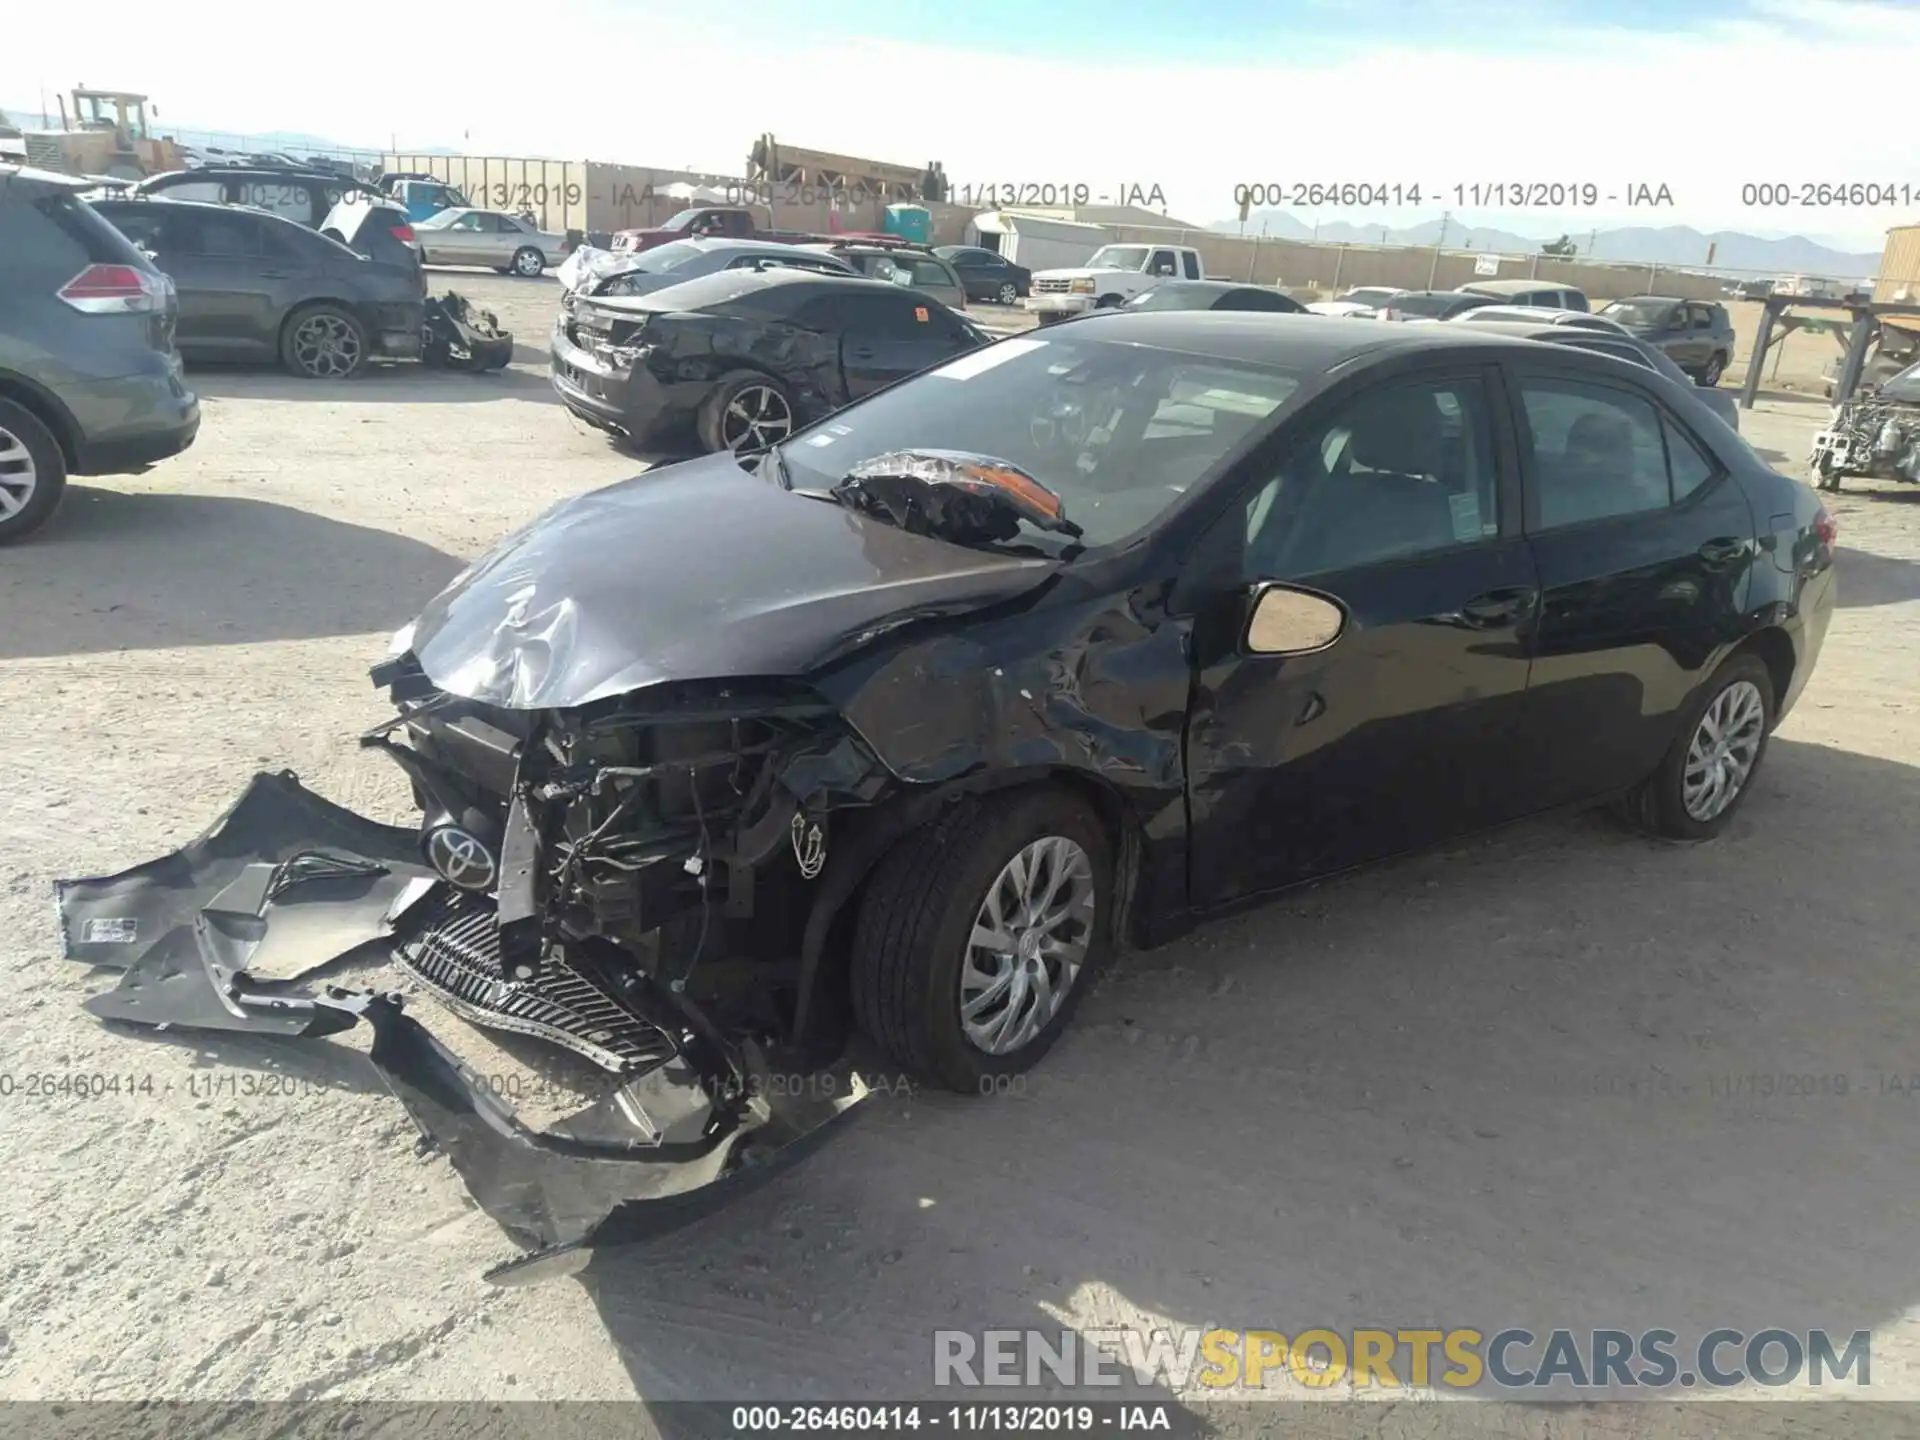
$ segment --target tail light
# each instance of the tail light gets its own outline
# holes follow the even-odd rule
[[[411,246],[416,243],[415,233],[409,222],[390,227],[390,234],[396,239]]]
[[[1822,543],[1830,548],[1837,543],[1838,526],[1837,520],[1822,506],[1813,519],[1811,527]]]
[[[59,298],[76,310],[91,314],[156,313],[164,308],[168,285],[166,279],[158,273],[124,265],[95,263],[88,266],[57,292]]]

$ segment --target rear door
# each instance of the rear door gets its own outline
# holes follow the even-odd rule
[[[850,399],[857,399],[936,364],[972,346],[973,341],[942,306],[923,295],[903,289],[896,293],[881,291],[824,296],[808,303],[808,319],[818,316],[827,323],[808,328],[839,329],[843,373]]]
[[[491,217],[481,211],[468,211],[444,226],[417,231],[429,259],[440,264],[471,265],[486,263],[487,243],[482,237]]]
[[[296,267],[283,252],[270,253],[262,231],[274,221],[239,209],[184,207],[167,212],[152,230],[151,249],[158,267],[173,278],[180,295],[181,314],[176,340],[183,350],[238,356],[258,354],[271,347],[276,293],[286,284]]]
[[[1337,601],[1347,614],[1346,631],[1324,651],[1290,656],[1247,654],[1239,624],[1195,623],[1196,684],[1188,740],[1192,825],[1190,884],[1196,905],[1212,906],[1423,844],[1513,814],[1524,804],[1508,755],[1523,712],[1529,665],[1522,637],[1533,616],[1536,575],[1517,515],[1519,497],[1509,418],[1492,367],[1455,365],[1373,385],[1317,423],[1276,442],[1272,457],[1251,459],[1244,501],[1229,510],[1193,572],[1211,575],[1224,554],[1222,599],[1269,580],[1299,586]]]
[[[1650,774],[1667,748],[1680,712],[1727,639],[1737,631],[1756,551],[1754,518],[1744,494],[1691,424],[1674,415],[1652,387],[1641,388],[1630,378],[1531,360],[1508,365],[1516,400],[1526,526],[1541,591],[1540,619],[1531,634],[1532,678],[1514,765],[1541,808],[1616,791]]]

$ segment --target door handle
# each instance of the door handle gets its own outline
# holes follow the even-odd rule
[[[859,346],[849,350],[849,354],[853,359],[869,360],[874,358],[875,352],[871,347]]]
[[[1720,537],[1708,541],[1699,548],[1698,554],[1700,559],[1710,566],[1725,566],[1739,559],[1747,553],[1749,541],[1732,537]]]
[[[1486,629],[1501,628],[1516,623],[1532,612],[1538,598],[1538,592],[1528,587],[1513,587],[1486,592],[1463,603],[1456,617],[1470,627]]]

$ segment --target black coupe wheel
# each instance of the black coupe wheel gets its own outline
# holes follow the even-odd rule
[[[861,902],[852,945],[851,989],[860,1025],[904,1070],[921,1079],[965,1094],[988,1091],[996,1078],[1026,1071],[1045,1055],[1111,954],[1114,858],[1105,827],[1087,806],[1062,790],[1043,789],[961,802],[948,816],[908,836],[878,867]]]
[[[332,304],[320,304],[295,312],[283,330],[281,353],[285,367],[303,378],[346,379],[358,373],[366,358],[366,338],[363,326],[351,312]]]
[[[787,390],[776,381],[760,374],[741,374],[723,381],[701,406],[698,424],[700,438],[708,452],[760,450],[785,440],[796,428],[795,408]]]
[[[1674,840],[1703,841],[1720,834],[1751,790],[1753,778],[1763,761],[1777,703],[1768,667],[1754,654],[1739,654],[1723,664],[1684,713],[1670,751],[1656,770],[1622,804],[1627,819],[1640,829]]]
[[[1017,302],[1018,296],[1017,288],[1012,281],[1004,281],[999,285],[996,297],[998,303],[1004,306],[1012,306]]]

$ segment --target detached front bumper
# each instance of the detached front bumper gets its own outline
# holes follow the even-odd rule
[[[423,862],[417,832],[376,824],[312,794],[290,772],[260,773],[223,817],[199,838],[174,853],[115,875],[57,882],[56,895],[66,957],[121,971],[120,983],[86,1003],[97,1017],[137,1025],[317,1040],[364,1023],[372,1030],[371,1062],[428,1140],[445,1152],[479,1204],[529,1252],[487,1272],[496,1283],[521,1283],[583,1268],[593,1246],[657,1234],[696,1218],[809,1153],[867,1093],[856,1074],[820,1070],[808,1084],[771,1083],[765,1056],[749,1041],[728,1039],[683,999],[627,971],[613,1002],[658,1037],[655,1050],[627,1069],[604,1097],[544,1131],[530,1130],[456,1055],[404,1011],[399,995],[316,983],[316,973],[349,956],[368,960],[420,952],[445,934],[452,889]],[[589,980],[603,973],[590,943],[574,969]],[[491,900],[463,895],[459,903],[484,910]]]

